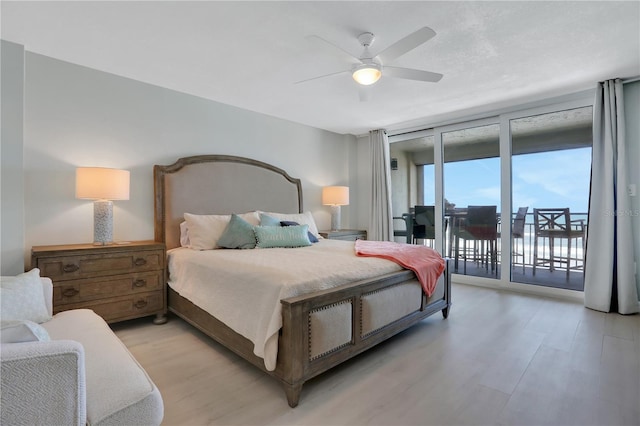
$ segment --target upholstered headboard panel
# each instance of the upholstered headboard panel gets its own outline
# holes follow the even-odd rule
[[[185,212],[196,214],[222,214],[241,213],[257,210],[291,213],[302,213],[302,193],[300,180],[291,177],[281,169],[259,161],[241,157],[218,155],[205,155],[181,158],[172,165],[154,165],[155,219],[155,240],[165,242],[168,249],[179,246],[179,227]]]

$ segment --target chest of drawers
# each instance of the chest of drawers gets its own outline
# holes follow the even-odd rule
[[[166,321],[165,261],[165,248],[163,244],[150,241],[138,241],[125,244],[116,244],[105,246],[97,246],[90,244],[82,244],[47,246],[36,246],[32,248],[32,268],[40,268],[40,276],[49,277],[53,282],[53,307],[54,313],[72,309],[87,308],[93,310],[108,322],[114,322],[156,314],[155,323],[162,323]]]
[[[320,231],[320,235],[328,239],[336,239],[341,240],[354,241],[360,239],[367,240],[367,234],[366,230],[360,230],[346,229],[342,230]]]

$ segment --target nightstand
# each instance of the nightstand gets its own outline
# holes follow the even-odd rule
[[[130,319],[152,315],[157,315],[153,323],[160,324],[166,322],[165,259],[165,244],[150,241],[138,241],[128,243],[99,246],[91,244],[82,244],[43,246],[33,246],[31,268],[39,268],[41,276],[50,278],[53,282],[53,309],[54,313],[72,309],[86,308],[91,309],[110,323]]]
[[[367,230],[362,230],[344,229],[342,230],[320,231],[320,235],[325,238],[330,239],[353,241],[360,239],[367,240]]]

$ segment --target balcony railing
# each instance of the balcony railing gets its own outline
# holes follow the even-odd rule
[[[524,253],[524,262],[525,266],[533,266],[533,256],[535,232],[533,217],[533,213],[528,213],[525,223],[525,229],[523,241]],[[577,266],[581,263],[583,263],[584,255],[584,236],[583,241],[576,246],[572,246],[572,250],[576,249],[572,255],[572,267]],[[586,232],[588,213],[571,213],[571,220],[574,221],[582,220],[585,231],[585,238],[586,236]],[[565,240],[560,247],[561,254],[566,256],[567,245]],[[542,252],[542,256],[547,256],[547,245],[543,243],[540,249]],[[501,224],[497,225],[500,229]]]
[[[571,213],[571,221],[583,220],[585,234],[579,243],[574,240],[571,249],[571,258],[569,262],[570,273],[566,274],[567,264],[556,262],[553,269],[548,265],[536,265],[536,275],[533,274],[535,233],[533,213],[527,213],[523,238],[517,240],[518,252],[524,255],[512,257],[511,281],[583,291],[584,247],[588,215],[587,213]],[[494,271],[474,261],[467,260],[466,265],[463,264],[464,260],[459,257],[457,273],[469,275],[497,278],[505,270],[500,266],[501,240],[498,238],[498,246],[497,267]],[[555,240],[554,250],[555,256],[567,257],[567,240]],[[538,258],[549,258],[549,249],[548,242],[543,239],[538,241]],[[445,253],[456,253],[448,247],[454,239],[449,239],[451,230],[449,226],[446,233],[445,244]],[[502,233],[502,223],[498,223],[498,232]],[[467,266],[464,269],[461,265]]]

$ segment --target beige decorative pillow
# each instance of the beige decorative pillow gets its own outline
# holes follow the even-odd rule
[[[184,213],[184,218],[187,225],[190,248],[200,250],[207,250],[220,248],[217,243],[224,232],[231,219],[231,215],[197,215],[188,213]],[[237,215],[254,226],[259,224],[259,217],[257,212],[250,212]]]
[[[48,321],[51,317],[48,312],[43,292],[43,286],[40,277],[40,273],[39,269],[35,268],[30,271],[14,277],[0,277],[0,321],[25,320],[41,323]]]

